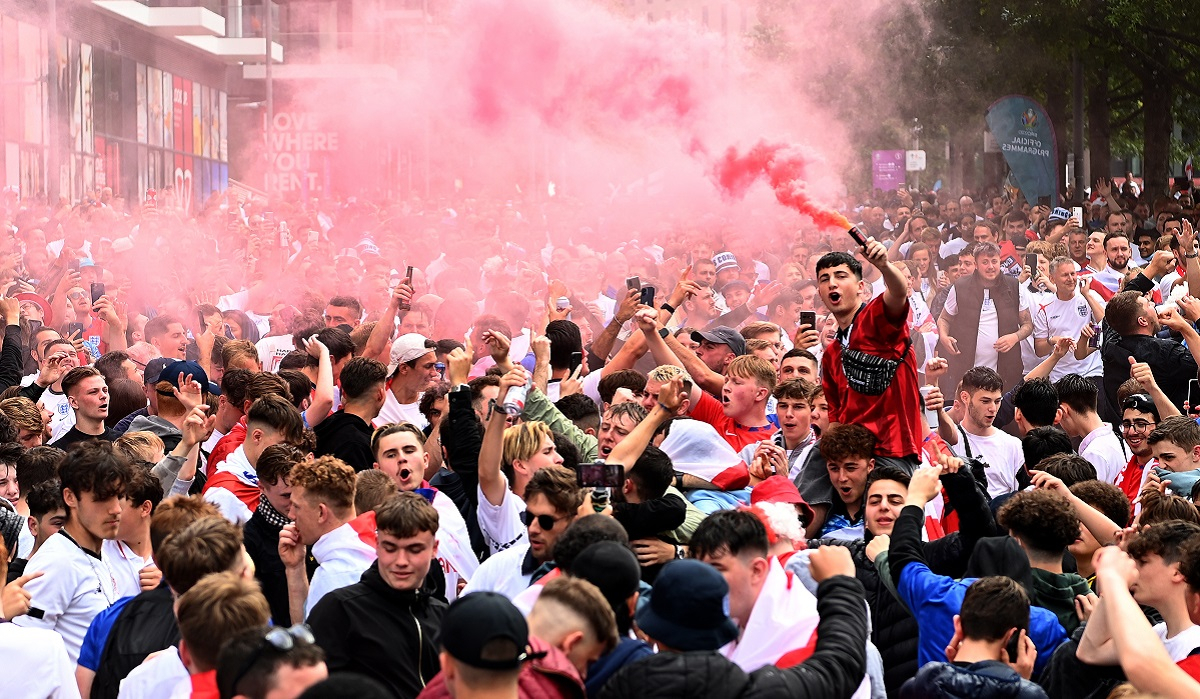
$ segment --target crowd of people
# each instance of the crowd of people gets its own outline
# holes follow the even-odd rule
[[[4,697],[295,699],[299,697],[974,697],[1198,697],[1200,692],[1200,388],[1200,259],[1190,190],[1152,198],[1133,179],[1102,181],[1054,209],[999,190],[961,196],[906,190],[864,193],[847,213],[855,231],[818,230],[794,220],[667,222],[624,232],[567,201],[284,201],[224,192],[186,216],[170,190],[127,202],[105,189],[78,206],[49,206],[6,189],[0,247],[0,573],[0,652]]]

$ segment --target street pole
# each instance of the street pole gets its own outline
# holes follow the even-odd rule
[[[45,67],[48,71],[45,84],[48,91],[46,140],[48,153],[43,185],[48,199],[53,205],[54,197],[60,196],[61,172],[58,137],[58,103],[59,89],[58,78],[59,58],[58,54],[59,44],[57,36],[57,7],[56,0],[48,0],[49,17],[48,40],[48,57],[51,65]],[[38,194],[33,192],[28,193],[22,192],[22,197]]]
[[[1084,189],[1083,157],[1084,143],[1083,131],[1084,127],[1084,82],[1082,64],[1077,50],[1072,56],[1073,72],[1073,170],[1074,198],[1078,200]]]
[[[271,176],[274,168],[274,160],[272,150],[273,119],[274,111],[273,106],[272,57],[272,23],[271,10],[272,0],[265,0],[263,5],[265,19],[264,30],[266,49],[265,78],[265,96],[266,122],[264,134],[267,162],[267,173],[264,179],[264,191],[270,193]]]

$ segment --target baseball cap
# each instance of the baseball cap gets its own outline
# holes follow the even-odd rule
[[[393,374],[400,364],[412,361],[435,351],[435,347],[427,346],[427,338],[417,333],[408,333],[397,338],[392,345],[389,360],[388,375]]]
[[[738,637],[738,626],[729,616],[729,587],[723,576],[713,567],[695,560],[685,559],[669,561],[661,570],[653,589],[642,596],[647,600],[636,612],[636,625],[654,640],[679,651],[715,651]]]
[[[717,272],[727,269],[741,269],[734,254],[730,252],[720,252],[713,256],[712,261],[714,263]]]
[[[693,331],[690,336],[693,341],[699,343],[706,340],[714,344],[725,344],[737,355],[744,355],[746,352],[744,339],[739,332],[728,326],[718,326],[708,331]]]
[[[515,670],[527,658],[528,626],[520,611],[505,596],[492,592],[476,592],[457,599],[446,612],[442,622],[439,637],[440,645],[455,659],[471,667],[489,670]],[[497,654],[497,647],[488,648],[495,641],[510,641],[511,649]],[[509,644],[498,644],[501,649]]]
[[[751,505],[762,502],[787,503],[799,506],[805,513],[805,522],[812,522],[814,518],[814,511],[801,495],[793,481],[784,476],[774,475],[765,479],[751,489]]]
[[[167,381],[178,389],[180,373],[185,377],[191,375],[194,381],[198,382],[205,391],[220,396],[220,388],[215,383],[210,382],[206,372],[197,362],[182,360],[167,360],[171,362],[161,369],[157,381]],[[147,373],[151,365],[147,364]]]
[[[570,567],[570,576],[586,580],[596,586],[611,605],[622,603],[639,589],[641,570],[636,557],[628,547],[615,541],[600,541],[589,546],[576,556]]]
[[[144,384],[156,384],[161,378],[163,369],[176,361],[168,358],[159,357],[151,360],[146,364],[144,371]]]
[[[740,279],[734,279],[722,286],[720,290],[723,295],[729,290],[736,287],[744,289],[748,294],[751,290],[750,285]]]

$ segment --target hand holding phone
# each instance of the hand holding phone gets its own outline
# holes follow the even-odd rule
[[[405,279],[403,280],[403,284],[411,287],[413,278],[414,270],[413,266],[407,266]],[[401,301],[397,308],[402,311],[407,311],[411,309],[411,303],[406,301]]]

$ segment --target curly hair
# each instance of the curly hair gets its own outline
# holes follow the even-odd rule
[[[312,501],[322,501],[341,517],[353,510],[356,480],[356,474],[353,468],[338,458],[331,456],[323,456],[311,461],[301,461],[292,467],[287,480],[295,488],[303,488],[305,497]]]
[[[1080,521],[1069,501],[1061,495],[1048,490],[1034,490],[1015,493],[997,512],[997,522],[1004,528],[1011,531],[1024,545],[1026,549],[1050,558],[1062,556],[1065,549],[1078,538],[1080,531]]]
[[[1097,480],[1086,480],[1070,486],[1070,491],[1084,502],[1101,512],[1122,529],[1128,525],[1131,513],[1131,505],[1129,499],[1121,489],[1115,485]]]
[[[1126,552],[1134,559],[1143,562],[1148,555],[1159,555],[1167,565],[1181,561],[1183,544],[1200,535],[1200,525],[1193,522],[1178,520],[1169,520],[1146,527],[1126,546]]]

